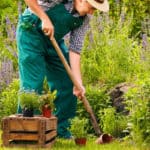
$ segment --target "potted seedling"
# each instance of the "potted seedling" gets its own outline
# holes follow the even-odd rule
[[[36,92],[32,91],[20,91],[19,94],[20,105],[22,109],[23,117],[33,117],[34,111],[34,109],[38,109],[40,104],[39,101],[39,96]]]
[[[75,118],[71,120],[71,125],[70,130],[75,138],[74,139],[76,144],[81,146],[85,146],[86,145],[87,137],[86,139],[87,133],[86,127],[87,123],[87,119],[83,118],[84,119],[81,119],[77,117],[75,117]]]
[[[43,116],[49,118],[51,117],[52,110],[54,109],[54,103],[53,103],[56,97],[56,90],[52,92],[50,90],[46,93],[43,92],[42,96],[41,94],[39,99],[40,101],[40,109],[42,113]]]

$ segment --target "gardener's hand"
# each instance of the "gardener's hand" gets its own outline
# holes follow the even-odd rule
[[[28,6],[32,11],[35,15],[39,17],[42,23],[42,30],[44,33],[46,35],[50,37],[50,39],[52,39],[54,35],[54,28],[52,23],[48,16],[45,12],[39,5],[37,1],[38,0],[24,0]]]
[[[73,93],[77,98],[81,100],[84,96],[85,94],[85,89],[83,85],[82,84],[81,89],[78,89],[75,85],[73,88]]]
[[[45,35],[48,36],[49,36],[50,39],[52,39],[54,35],[54,27],[52,23],[49,18],[42,20],[42,29]]]

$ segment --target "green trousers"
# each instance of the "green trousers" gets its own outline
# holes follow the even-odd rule
[[[63,65],[54,49],[50,43],[50,41],[48,45],[45,41],[45,35],[38,31],[34,25],[34,24],[29,28],[25,29],[21,27],[22,22],[20,21],[18,25],[17,32],[17,41],[19,61],[20,84],[20,88],[27,89],[34,89],[34,90],[39,92],[40,93],[42,92],[43,82],[44,78],[46,77],[50,88],[52,91],[56,89],[57,91],[57,97],[55,101],[54,101],[56,108],[54,112],[54,113],[58,118],[58,136],[66,138],[70,138],[71,134],[68,130],[69,124],[69,119],[74,117],[76,109],[77,99],[73,94],[73,85]],[[68,52],[68,48],[65,45],[64,40],[59,40],[59,42],[58,43],[67,61],[69,62]],[[22,113],[19,105],[18,109],[18,113]]]

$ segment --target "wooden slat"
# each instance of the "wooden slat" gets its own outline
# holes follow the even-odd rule
[[[19,147],[25,148],[37,148],[38,146],[39,145],[31,144],[10,144],[9,147],[14,147],[17,148],[15,147],[21,148]],[[35,150],[37,149],[33,149]]]
[[[55,117],[50,117],[52,118],[48,118],[46,121],[46,131],[51,130],[55,130],[57,127],[57,118]]]
[[[33,132],[38,131],[38,126],[39,120],[37,119],[28,119],[19,118],[15,119],[11,119],[9,123],[10,127],[10,129],[8,130],[13,131],[28,131]]]
[[[2,125],[3,123],[2,129],[3,131],[2,136],[3,144],[7,146],[9,145],[9,119],[4,119],[6,120],[2,120]]]
[[[52,146],[55,142],[55,138],[54,140],[48,143],[41,145],[43,146],[36,144],[12,144],[12,143],[8,146],[11,147],[17,147],[20,148],[18,147],[30,148],[34,148],[36,150],[37,147],[47,148],[51,149]]]
[[[10,141],[11,139],[14,140],[21,140],[19,141],[24,140],[32,140],[35,141],[33,140],[37,141],[38,139],[38,134],[32,134],[28,133],[30,134],[22,133],[10,133],[9,138],[10,136]]]
[[[45,144],[43,147],[48,148],[50,149],[55,142],[55,139],[50,142]]]
[[[46,134],[46,141],[50,140],[56,136],[57,134],[56,130],[52,131]]]

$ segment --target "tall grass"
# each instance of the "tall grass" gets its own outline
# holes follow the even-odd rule
[[[85,83],[98,83],[96,82],[105,83],[103,84],[108,83],[114,85],[117,83],[122,82],[129,80],[131,80],[136,77],[138,73],[145,71],[144,64],[145,64],[144,60],[141,59],[142,54],[141,47],[135,39],[129,37],[130,28],[132,20],[129,20],[125,22],[123,22],[119,20],[117,25],[114,25],[112,21],[107,17],[109,16],[103,16],[103,20],[100,16],[96,16],[91,23],[91,30],[87,36],[85,40],[85,44],[83,49],[82,60],[82,71]]]
[[[129,90],[129,91],[125,94],[127,101],[126,100],[127,108],[130,112],[129,116],[127,117],[128,123],[128,130],[130,131],[130,135],[134,141],[138,144],[142,145],[146,145],[150,146],[150,80],[149,76],[146,80],[146,78],[143,80],[138,80],[136,84],[135,88]]]

